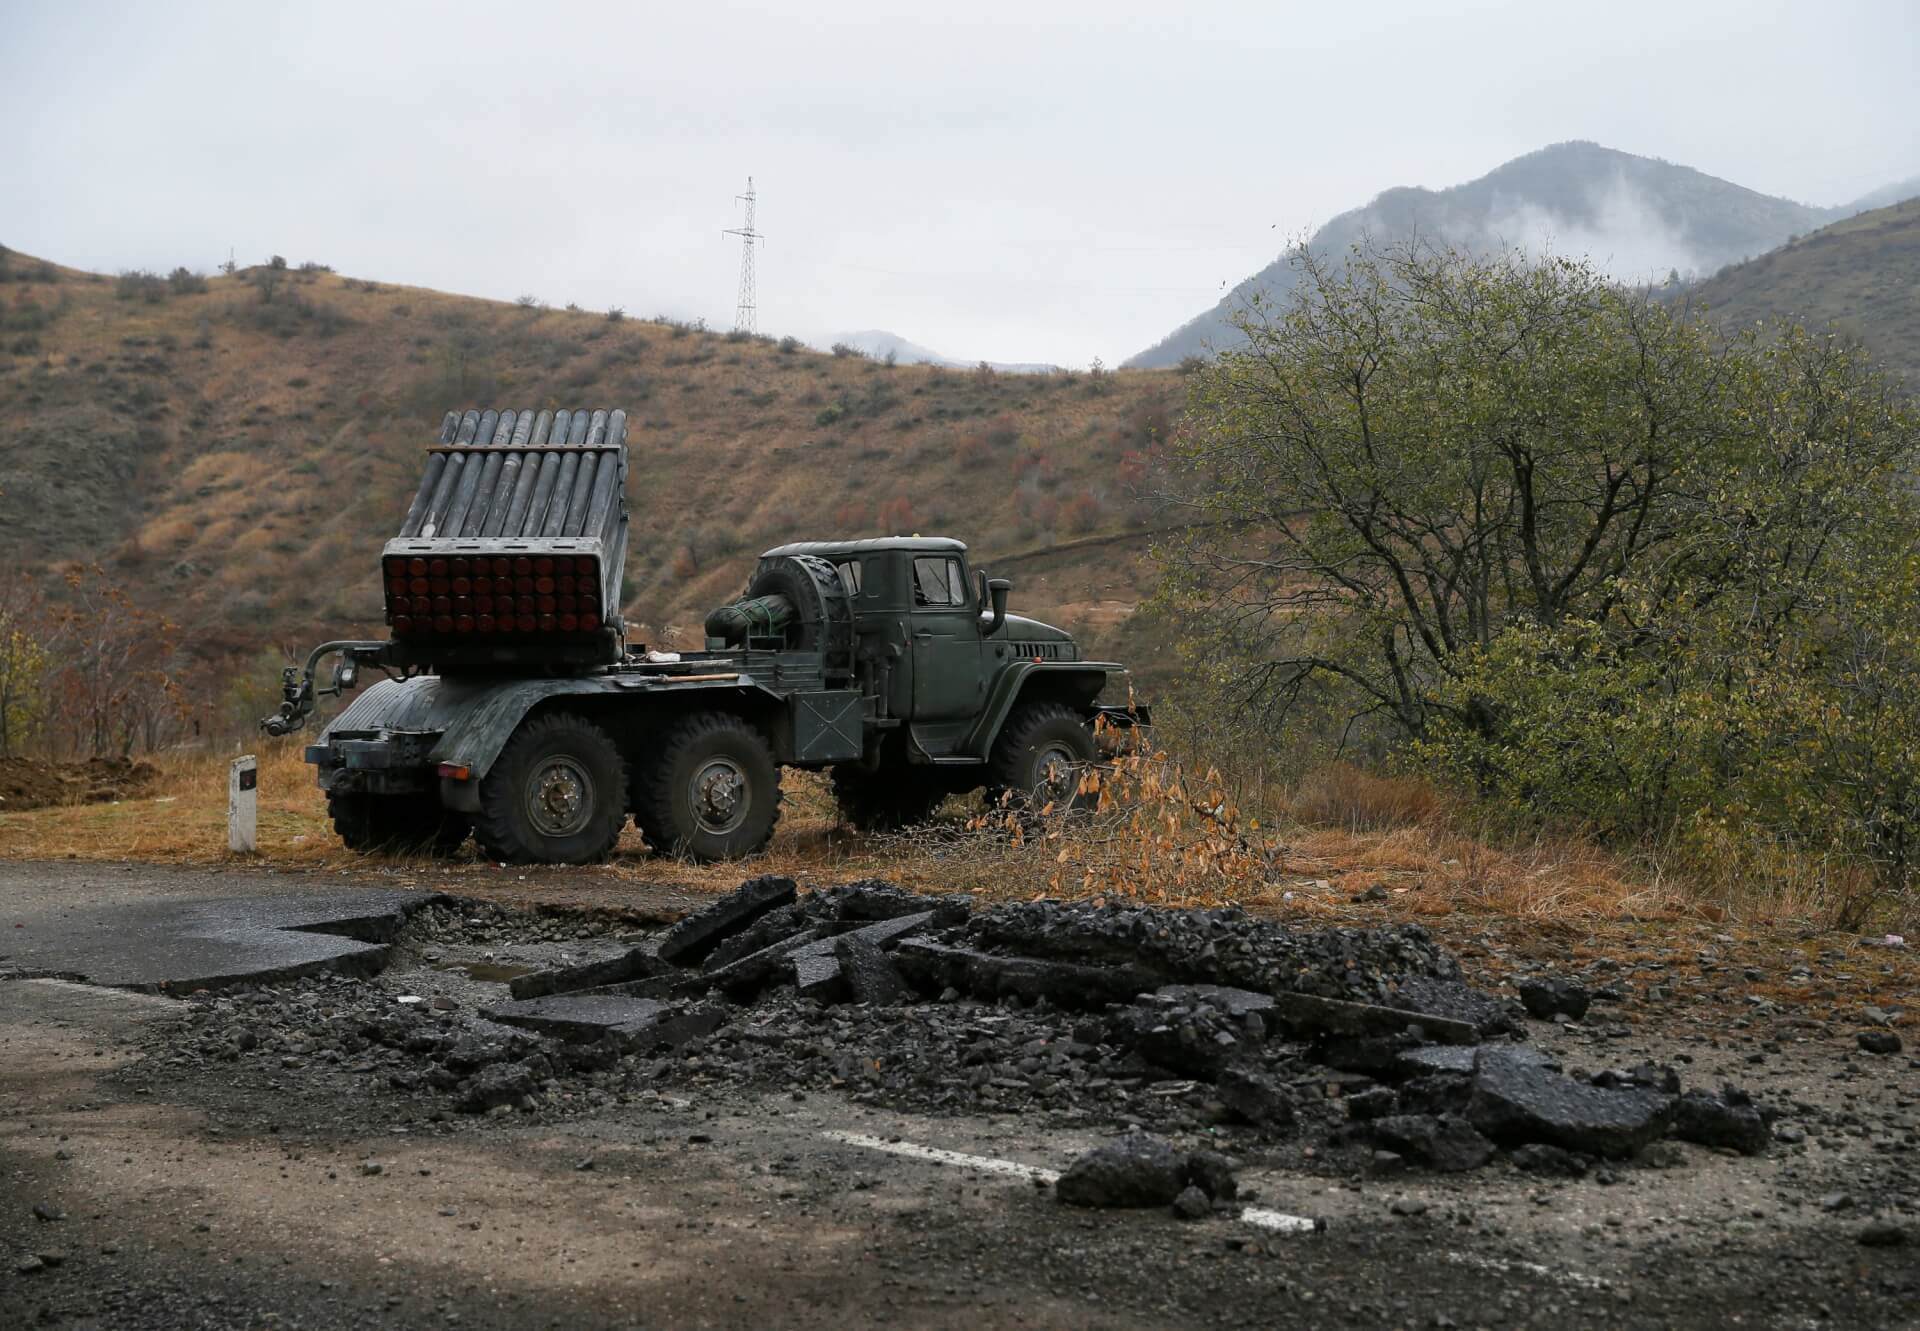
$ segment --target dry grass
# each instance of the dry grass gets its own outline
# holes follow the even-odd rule
[[[749,862],[705,866],[651,855],[630,828],[609,865],[585,871],[526,870],[531,877],[586,872],[614,890],[619,883],[675,885],[706,892],[728,891],[749,873],[785,873],[812,884],[879,876],[927,890],[963,891],[998,901],[1044,896],[1141,900],[1177,906],[1236,904],[1268,914],[1335,922],[1382,919],[1382,902],[1354,900],[1379,885],[1389,916],[1435,920],[1458,914],[1544,923],[1691,920],[1832,925],[1861,885],[1840,873],[1751,846],[1707,872],[1699,855],[1613,853],[1577,836],[1501,832],[1415,782],[1378,780],[1349,770],[1313,776],[1290,815],[1272,823],[1235,809],[1222,786],[1156,755],[1140,759],[1129,780],[1106,776],[1096,812],[1015,818],[958,800],[931,826],[886,838],[860,835],[839,823],[823,777],[789,772],[782,820],[769,851]],[[163,756],[161,779],[152,798],[0,815],[0,858],[217,864],[241,862],[225,849],[226,756],[199,754]],[[338,844],[297,743],[261,748],[258,857],[248,862],[305,869],[385,868],[455,884],[463,877],[498,873],[470,847],[455,861],[357,856]]]

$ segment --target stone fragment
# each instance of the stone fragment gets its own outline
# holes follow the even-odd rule
[[[520,1104],[533,1094],[538,1084],[533,1072],[524,1063],[496,1063],[484,1067],[471,1080],[457,1102],[462,1111],[472,1113],[486,1112],[496,1107]]]
[[[845,979],[852,998],[856,1002],[883,1006],[901,1003],[911,996],[911,991],[879,944],[859,932],[836,939],[834,956]]]
[[[1588,1166],[1584,1158],[1563,1148],[1545,1143],[1529,1143],[1516,1147],[1511,1153],[1511,1159],[1515,1167],[1527,1173],[1551,1177],[1579,1178],[1586,1174]]]
[[[1469,1124],[1457,1118],[1443,1118],[1427,1115],[1394,1115],[1375,1120],[1369,1127],[1370,1135],[1378,1145],[1441,1172],[1464,1172],[1483,1166],[1495,1154],[1493,1145]]]
[[[1530,1015],[1542,1020],[1551,1020],[1560,1015],[1576,1020],[1585,1016],[1592,1000],[1590,993],[1584,987],[1559,977],[1534,977],[1520,980],[1516,985],[1522,1004]]]
[[[1276,1000],[1269,994],[1215,984],[1178,984],[1162,986],[1155,991],[1156,997],[1180,1006],[1203,1004],[1217,1009],[1236,1022],[1242,1022],[1249,1015],[1264,1016],[1272,1011]]]
[[[1244,1120],[1257,1126],[1278,1130],[1290,1130],[1296,1118],[1296,1103],[1292,1091],[1269,1077],[1242,1068],[1227,1068],[1216,1083],[1216,1091],[1222,1103]]]
[[[1419,1013],[1428,1018],[1443,1018],[1471,1026],[1481,1041],[1520,1030],[1506,1003],[1455,979],[1413,974],[1400,979],[1391,1006]],[[1473,1041],[1449,1040],[1436,1035],[1431,1037],[1446,1043],[1469,1043]]]
[[[1874,1030],[1859,1032],[1856,1038],[1858,1048],[1865,1052],[1878,1055],[1889,1055],[1901,1053],[1903,1047],[1903,1042],[1898,1034],[1890,1030]]]
[[[1191,1186],[1199,1188],[1208,1198],[1216,1202],[1232,1201],[1238,1197],[1237,1164],[1231,1157],[1219,1152],[1201,1149],[1188,1153],[1185,1163],[1184,1179]]]
[[[900,940],[924,929],[935,918],[932,912],[924,911],[908,915],[888,917],[854,931],[815,939],[790,953],[797,988],[802,996],[825,1001],[837,1001],[849,993],[849,979],[840,961],[840,948],[852,940],[878,951],[895,945]]]
[[[1676,1100],[1671,1136],[1708,1147],[1731,1148],[1749,1156],[1764,1151],[1770,1139],[1769,1127],[1761,1114],[1744,1096],[1716,1096],[1703,1090],[1692,1090]]]
[[[1395,1034],[1418,1026],[1427,1039],[1446,1044],[1471,1045],[1479,1042],[1479,1032],[1472,1023],[1416,1011],[1298,993],[1276,993],[1272,1016],[1287,1027],[1306,1034],[1357,1037]]]
[[[506,1004],[485,1010],[488,1019],[574,1043],[609,1042],[620,1049],[644,1051],[662,1047],[675,1047],[717,1028],[727,1017],[724,1006],[680,1000],[671,1002],[614,995],[563,994]]]
[[[1479,1047],[1472,1045],[1451,1046],[1443,1045],[1424,1045],[1399,1052],[1396,1058],[1396,1070],[1406,1075],[1419,1075],[1438,1072],[1447,1072],[1471,1075]]]
[[[1026,957],[997,956],[920,939],[908,939],[898,947],[894,959],[901,972],[922,992],[937,993],[948,986],[980,998],[1017,997],[1027,1001],[1043,998],[1062,1007],[1097,1009],[1111,1003],[1126,1002],[1161,982],[1158,976],[1127,966],[1096,966]]]
[[[748,927],[726,938],[702,960],[701,969],[714,971],[736,960],[770,946],[811,926],[809,915],[803,906],[796,904],[775,909],[762,916]]]
[[[1398,1106],[1398,1095],[1391,1087],[1377,1086],[1342,1097],[1350,1120],[1358,1121],[1373,1120],[1393,1114]]]
[[[616,956],[574,966],[546,969],[515,977],[509,982],[509,991],[514,999],[526,999],[655,977],[669,973],[673,968],[650,947],[641,945]]]
[[[1163,1140],[1143,1134],[1131,1134],[1087,1152],[1073,1162],[1055,1184],[1056,1195],[1063,1204],[1101,1208],[1152,1207],[1170,1205],[1186,1187],[1183,1157]]]
[[[1207,1194],[1198,1185],[1188,1185],[1176,1196],[1172,1204],[1175,1215],[1182,1219],[1195,1220],[1204,1218],[1211,1214],[1212,1206]]]
[[[1857,1242],[1863,1246],[1876,1247],[1894,1247],[1904,1245],[1907,1240],[1907,1233],[1900,1224],[1889,1220],[1877,1220],[1864,1225],[1856,1234]]]
[[[680,921],[661,938],[657,950],[660,960],[676,965],[687,966],[696,964],[725,938],[747,927],[767,912],[794,903],[797,893],[796,884],[791,878],[769,875],[749,879],[734,892]]]
[[[1674,1097],[1643,1088],[1610,1089],[1577,1082],[1541,1066],[1537,1060],[1516,1056],[1506,1049],[1485,1048],[1477,1060],[1468,1115],[1475,1129],[1500,1143],[1545,1142],[1581,1152],[1613,1158],[1628,1156],[1662,1135],[1673,1119]]]
[[[846,978],[837,956],[834,952],[815,951],[811,946],[797,950],[789,957],[797,993],[802,997],[822,1002],[838,1002],[847,996]],[[836,940],[828,939],[822,941],[831,943]]]
[[[818,930],[808,929],[733,962],[702,977],[704,983],[726,992],[729,996],[743,1000],[750,999],[791,971],[789,959],[793,953],[819,940]]]

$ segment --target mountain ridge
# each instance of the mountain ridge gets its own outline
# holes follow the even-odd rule
[[[1853,205],[1828,208],[1771,196],[1678,164],[1577,140],[1547,146],[1511,160],[1473,180],[1437,190],[1414,186],[1391,186],[1364,205],[1336,216],[1303,243],[1316,255],[1336,258],[1363,241],[1389,244],[1418,237],[1479,252],[1511,246],[1537,251],[1591,254],[1614,275],[1631,279],[1659,278],[1671,271],[1704,276],[1847,215]],[[1241,340],[1229,319],[1257,294],[1267,301],[1284,300],[1294,287],[1293,248],[1238,284],[1228,296],[1124,363],[1131,368],[1162,368]]]

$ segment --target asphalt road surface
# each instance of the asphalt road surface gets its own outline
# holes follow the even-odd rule
[[[229,977],[252,966],[292,977],[313,964],[364,968],[373,926],[311,934],[319,916],[377,921],[392,892],[339,878],[111,867],[0,865],[0,1062],[0,1327],[1167,1327],[1870,1327],[1920,1326],[1920,1233],[1914,1232],[1917,1075],[1907,1057],[1865,1062],[1844,1041],[1775,1033],[1758,1063],[1742,1039],[1640,1034],[1634,1056],[1687,1055],[1701,1085],[1734,1080],[1830,1125],[1754,1159],[1683,1146],[1669,1168],[1626,1167],[1566,1182],[1495,1167],[1470,1175],[1361,1178],[1300,1160],[1247,1160],[1244,1204],[1192,1221],[1162,1210],[1087,1212],[1059,1205],[1048,1179],[1123,1123],[1066,1129],[1014,1115],[917,1115],[835,1093],[676,1087],[563,1116],[422,1114],[367,1095],[363,1084],[297,1060],[210,1066],[171,1056],[162,1038],[182,1009],[166,978]]]

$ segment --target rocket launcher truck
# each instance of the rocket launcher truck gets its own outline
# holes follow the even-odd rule
[[[272,736],[300,730],[320,699],[354,691],[364,670],[383,676],[345,706],[306,749],[340,838],[353,849],[454,852],[471,834],[488,857],[505,862],[587,863],[609,855],[629,817],[654,852],[710,860],[750,855],[768,844],[780,812],[781,769],[826,770],[843,816],[861,828],[891,828],[926,819],[947,796],[983,789],[993,797],[1067,805],[1079,797],[1082,770],[1096,759],[1095,723],[1129,727],[1148,722],[1144,706],[1103,701],[1123,667],[1084,659],[1069,633],[1007,611],[1010,583],[974,567],[962,541],[920,536],[808,541],[762,553],[740,598],[707,616],[704,650],[663,654],[629,642],[619,595],[628,544],[626,414],[618,410],[489,409],[447,414],[399,533],[380,552],[387,639],[326,641],[283,675],[284,702],[261,725]]]

